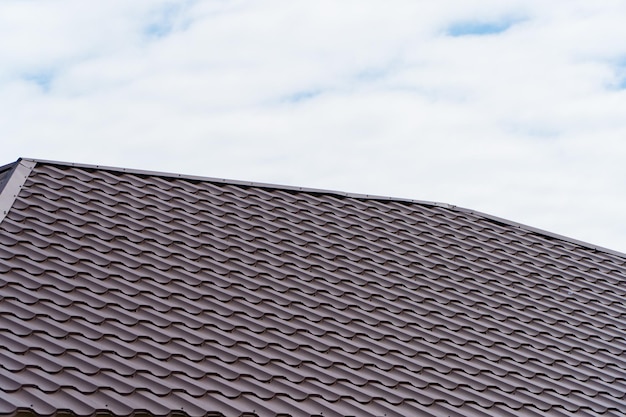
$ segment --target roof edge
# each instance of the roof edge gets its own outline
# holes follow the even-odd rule
[[[139,175],[183,179],[195,181],[205,181],[223,184],[229,184],[289,191],[306,192],[320,194],[329,194],[344,197],[390,201],[406,202],[446,208],[450,209],[457,206],[444,203],[403,198],[365,194],[344,192],[335,190],[313,188],[249,181],[228,179],[212,177],[149,170],[133,169],[102,165],[61,162],[60,161],[23,158],[34,163],[90,169],[95,169],[108,171],[121,172]]]
[[[584,241],[565,236],[539,228],[520,223],[478,211],[457,206],[452,209],[454,210],[483,217],[490,221],[514,227],[526,231],[542,235],[576,245],[597,251],[606,253],[624,258],[626,258],[626,253],[611,249]]]
[[[510,226],[533,233],[542,235],[593,250],[606,253],[626,259],[626,253],[607,248],[531,226],[478,211],[450,204],[437,202],[366,194],[344,192],[340,191],[283,185],[267,183],[219,178],[148,170],[134,169],[102,165],[63,162],[51,160],[45,160],[29,158],[21,158],[15,163],[29,164],[28,172],[20,184],[21,186],[32,169],[37,163],[44,164],[89,169],[94,169],[126,173],[145,176],[156,176],[197,181],[205,181],[223,184],[256,187],[279,190],[323,194],[352,198],[385,201],[403,202],[443,208],[482,217],[490,221]],[[4,206],[2,205],[4,192],[0,196],[0,222],[4,217],[3,210]],[[16,173],[12,173],[11,182]],[[11,205],[15,197],[14,195]]]
[[[34,160],[20,158],[15,162],[1,167],[0,170],[8,168],[11,171],[7,174],[8,178],[0,190],[0,223],[3,221],[16,199],[20,191],[37,162]]]

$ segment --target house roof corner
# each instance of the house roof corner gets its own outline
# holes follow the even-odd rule
[[[19,158],[17,161],[0,167],[0,223],[8,213],[16,198],[37,162],[33,159]]]

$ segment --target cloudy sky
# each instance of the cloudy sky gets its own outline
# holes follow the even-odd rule
[[[187,1],[143,0],[1,0],[0,5],[0,165],[25,157],[126,167],[436,201],[471,208],[626,253],[626,0],[209,0]]]

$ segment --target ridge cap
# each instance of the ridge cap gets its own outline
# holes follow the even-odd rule
[[[511,227],[528,232],[555,239],[571,244],[579,246],[599,252],[603,252],[626,259],[626,253],[587,242],[546,230],[511,220],[503,218],[476,210],[455,206],[452,210],[481,217],[485,220],[490,222],[502,224]]]
[[[201,181],[249,187],[256,187],[270,189],[332,195],[343,197],[384,201],[391,201],[412,203],[446,208],[450,209],[456,206],[440,202],[426,201],[406,198],[347,192],[335,190],[270,183],[230,179],[190,174],[184,174],[162,171],[149,170],[119,167],[103,165],[66,162],[47,160],[24,158],[26,160],[38,164],[81,168],[95,170],[100,170],[133,174],[147,176],[154,176],[164,178],[171,178],[184,179],[194,181]]]

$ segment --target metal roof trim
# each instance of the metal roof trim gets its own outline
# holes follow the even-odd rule
[[[456,206],[451,209],[458,211],[483,217],[491,221],[518,228],[530,232],[547,236],[556,239],[595,250],[626,258],[626,253],[618,251],[569,237],[531,226],[495,216],[493,215],[474,210]]]
[[[145,176],[156,176],[168,178],[175,178],[196,181],[205,181],[226,184],[290,191],[332,195],[343,197],[387,201],[392,201],[412,203],[447,208],[453,208],[456,206],[450,204],[404,198],[355,193],[346,192],[334,190],[276,184],[241,180],[228,179],[204,176],[185,174],[180,174],[168,172],[126,168],[102,165],[62,162],[58,161],[24,158],[35,163],[47,164],[61,166],[67,166],[79,168],[121,172]]]
[[[206,181],[215,183],[289,191],[331,195],[342,197],[359,199],[400,202],[445,208],[451,210],[481,216],[488,220],[518,228],[527,231],[599,251],[626,258],[626,253],[618,251],[531,226],[470,209],[450,204],[437,202],[404,198],[345,192],[333,190],[275,184],[192,175],[158,171],[125,168],[112,166],[64,162],[51,160],[45,160],[30,158],[22,158],[18,161],[31,163],[34,168],[37,163],[107,171],[121,172],[144,176],[156,176],[168,178],[175,178],[196,181]],[[4,215],[0,211],[0,222]]]
[[[7,168],[12,165],[13,165],[10,169],[11,171],[8,175],[9,177],[0,191],[0,223],[2,222],[9,211],[32,170],[36,164],[37,161],[19,158],[16,162],[4,166],[3,168]]]

